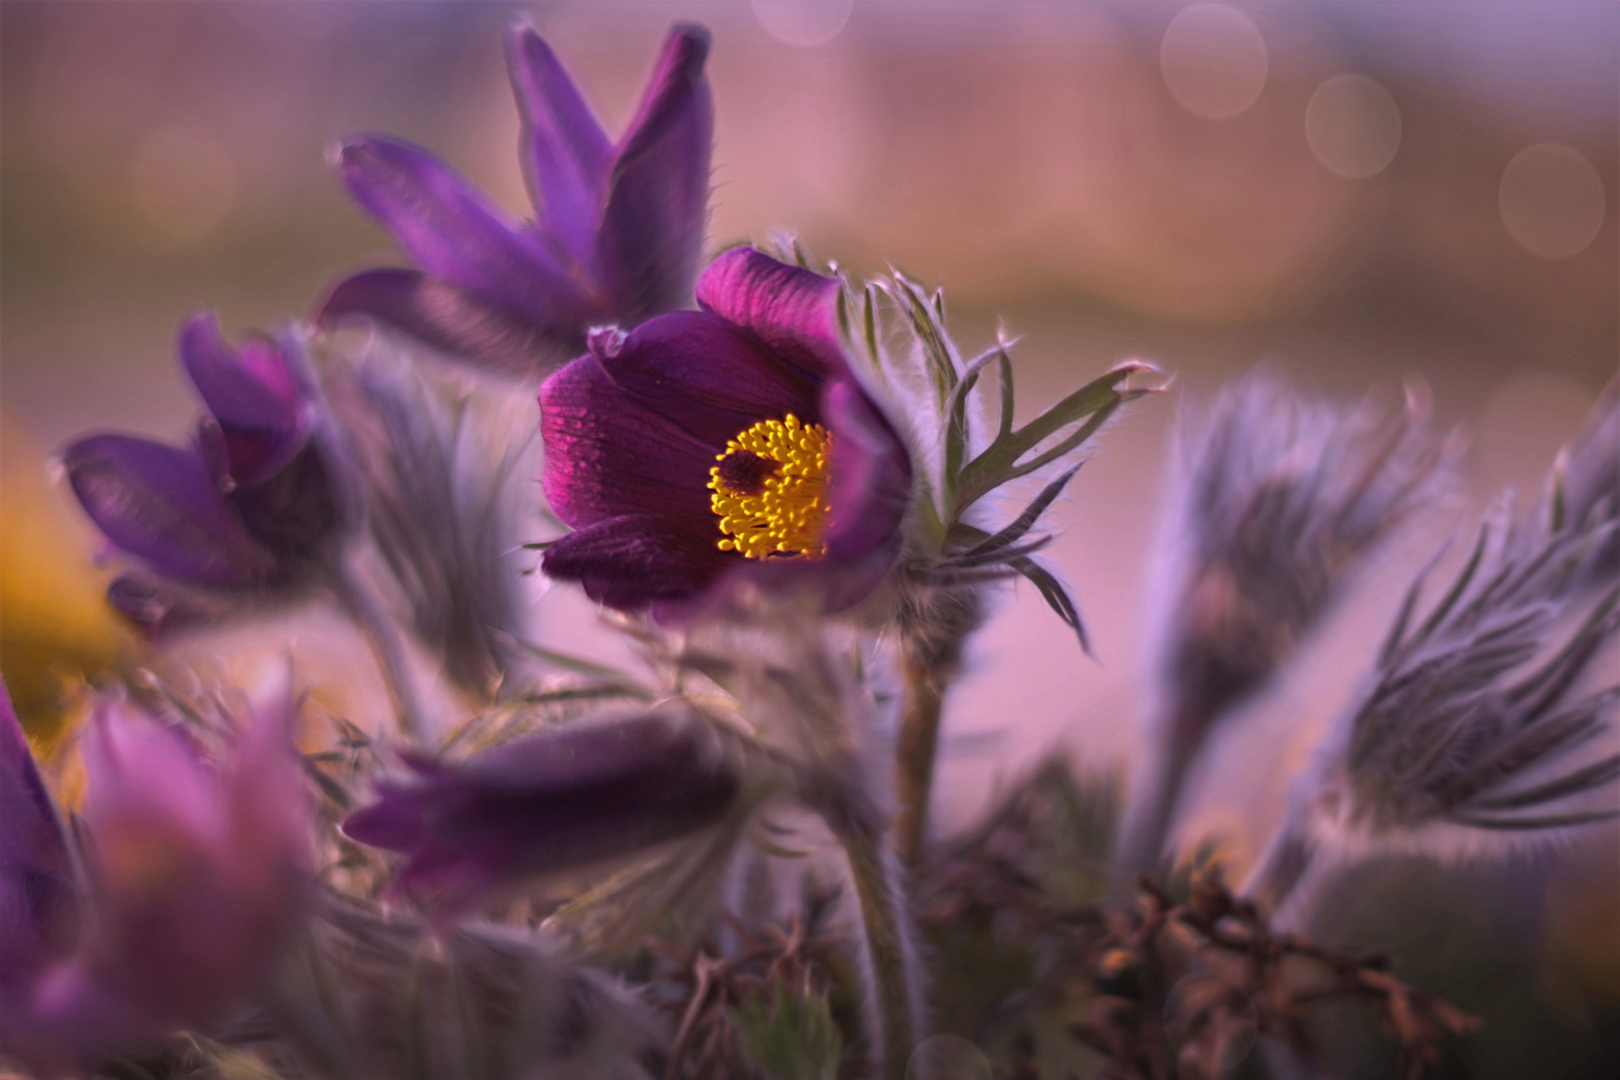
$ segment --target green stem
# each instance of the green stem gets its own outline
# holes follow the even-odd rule
[[[848,860],[859,901],[868,952],[868,1003],[876,1011],[874,1042],[881,1050],[876,1075],[888,1080],[905,1080],[910,1057],[921,1035],[920,1006],[915,971],[915,955],[903,906],[899,865],[877,832],[857,827],[839,836]]]
[[[341,560],[333,570],[328,583],[340,605],[366,637],[394,698],[401,732],[414,742],[423,743],[427,732],[426,715],[409,661],[405,640],[370,586],[348,560]]]
[[[921,859],[926,839],[929,808],[941,720],[947,686],[945,680],[928,665],[909,656],[903,661],[904,695],[897,743],[896,784],[898,811],[896,822],[896,842],[901,859],[909,867],[915,868]]]

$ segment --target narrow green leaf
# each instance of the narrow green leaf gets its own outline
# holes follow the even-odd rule
[[[1048,604],[1064,623],[1075,631],[1082,651],[1087,655],[1091,655],[1088,636],[1078,609],[1066,590],[1052,572],[1030,558],[1019,558],[1008,564],[1034,584]]]
[[[1008,547],[1023,537],[1064,489],[1081,467],[1076,465],[1045,486],[1042,490],[1014,520],[966,554],[969,558],[995,552]]]
[[[633,683],[633,678],[627,673],[613,667],[599,664],[567,654],[548,649],[530,642],[514,639],[519,647],[542,662],[580,674],[614,682]]]
[[[1004,349],[998,353],[998,364],[1000,371],[1000,411],[997,440],[1003,440],[1009,437],[1013,429],[1014,413],[1014,378],[1010,357]]]

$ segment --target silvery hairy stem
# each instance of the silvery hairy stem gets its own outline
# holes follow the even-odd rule
[[[396,706],[401,733],[411,740],[421,742],[427,734],[426,714],[409,659],[405,641],[371,586],[348,560],[340,560],[333,569],[327,582],[340,605],[366,637],[388,685]]]

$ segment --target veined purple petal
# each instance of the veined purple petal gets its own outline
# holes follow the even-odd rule
[[[596,312],[577,280],[565,271],[537,233],[520,226],[435,156],[406,143],[373,134],[345,138],[339,149],[340,174],[355,198],[393,234],[400,244],[428,273],[478,293],[549,332],[564,335],[606,312]]]
[[[839,281],[776,260],[748,246],[725,252],[713,261],[697,281],[696,296],[701,307],[754,332],[780,357],[817,380],[823,381],[842,376],[848,368],[837,323],[836,304]]]
[[[531,874],[560,871],[620,856],[669,840],[712,823],[727,810],[739,787],[734,769],[712,732],[652,714],[612,721],[569,723],[520,739],[457,766],[444,766],[416,779],[383,786],[379,802],[344,821],[343,832],[360,842],[389,841],[385,846],[410,852],[399,884],[420,893],[430,893],[449,907],[461,907]]]
[[[198,453],[128,436],[108,435],[84,439],[71,445],[61,456],[74,492],[89,516],[109,540],[164,575],[189,582],[220,586],[249,586],[263,581],[276,569],[273,555],[251,537],[224,501],[205,462]]]
[[[824,394],[825,417],[832,437],[828,502],[830,509],[826,538],[828,560],[853,561],[885,548],[898,549],[901,524],[908,508],[912,475],[908,451],[890,423],[851,379],[830,383]]]
[[[0,682],[0,945],[0,1009],[8,995],[43,960],[64,945],[75,918],[73,869],[57,816],[3,682]]]
[[[685,602],[703,591],[721,575],[743,561],[718,549],[719,531],[710,513],[706,533],[672,529],[663,517],[645,514],[629,514],[589,525],[554,542],[545,552],[542,562],[545,573],[554,579],[578,581],[590,599],[622,611],[642,610],[650,605]],[[708,499],[700,500],[704,511],[708,514]]]
[[[707,221],[713,129],[712,97],[703,70],[709,47],[708,31],[693,25],[678,25],[670,32],[636,114],[620,142],[612,168],[598,242],[599,274],[617,315],[633,323],[657,313],[682,307],[688,302],[701,253]]]
[[[717,450],[713,444],[692,437],[671,420],[634,401],[610,379],[594,356],[580,357],[548,378],[540,387],[541,429],[546,450],[544,489],[552,509],[564,523],[577,528],[629,514],[650,514],[664,520],[667,529],[708,537],[715,533],[707,486]]]
[[[178,349],[182,364],[221,430],[229,475],[239,483],[252,483],[275,472],[296,454],[308,434],[308,421],[305,392],[280,345],[265,338],[250,338],[238,352],[222,338],[216,317],[209,311],[189,317],[179,334]]]
[[[495,370],[530,376],[577,356],[584,345],[584,335],[578,328],[530,322],[460,286],[410,270],[383,269],[363,272],[347,278],[334,287],[319,311],[318,320],[327,325],[349,315],[365,315],[396,327],[428,345],[453,356],[468,359]]]
[[[751,333],[707,312],[673,312],[653,318],[630,333],[614,354],[598,359],[603,371],[625,395],[721,452],[730,438],[765,418],[780,419],[791,412],[808,424],[821,421],[817,387],[795,369],[779,360]]]
[[[318,558],[338,536],[344,517],[332,461],[326,446],[312,441],[277,473],[257,484],[240,486],[225,496],[252,537],[281,560],[285,568],[305,565]]]
[[[593,274],[596,262],[595,242],[602,215],[613,145],[576,86],[546,42],[529,25],[517,21],[507,30],[506,45],[509,74],[524,125],[521,154],[531,195],[546,231],[556,236],[575,260]]]

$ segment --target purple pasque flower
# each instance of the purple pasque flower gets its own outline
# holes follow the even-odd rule
[[[717,822],[731,807],[741,786],[735,763],[713,730],[654,713],[612,720],[566,722],[507,743],[454,766],[408,757],[412,778],[378,783],[379,801],[347,817],[342,832],[359,843],[408,854],[396,887],[431,901],[445,913],[463,911],[525,877],[571,869],[619,857],[672,840]]]
[[[548,547],[542,565],[552,578],[580,581],[588,596],[613,608],[671,614],[699,599],[724,575],[747,568],[764,582],[811,581],[821,588],[829,611],[849,607],[866,596],[888,572],[898,554],[912,480],[911,460],[903,440],[858,380],[843,349],[836,314],[839,282],[743,247],[719,256],[696,284],[700,311],[659,315],[628,334],[594,333],[589,352],[551,376],[540,388],[546,495],[556,516],[576,530]]]
[[[521,152],[536,221],[515,221],[440,160],[415,146],[382,135],[360,134],[342,140],[334,155],[341,177],[357,201],[386,227],[422,270],[381,269],[361,273],[338,283],[321,308],[322,323],[359,313],[393,325],[432,346],[496,369],[529,374],[578,354],[590,326],[612,323],[629,325],[688,304],[703,245],[709,193],[713,121],[710,91],[703,71],[710,39],[702,27],[678,24],[669,33],[635,115],[617,143],[610,139],[549,47],[530,26],[515,22],[507,32],[508,67],[523,122]]]
[[[351,514],[335,443],[317,431],[315,393],[299,336],[291,332],[278,339],[251,335],[236,349],[223,340],[215,316],[205,312],[191,317],[181,329],[177,346],[182,365],[208,408],[191,446],[177,447],[129,435],[95,435],[73,443],[60,455],[72,488],[89,517],[114,546],[142,562],[144,570],[116,580],[108,597],[131,620],[153,631],[207,605],[186,599],[186,589],[242,594],[285,590],[304,581],[336,552]]]
[[[78,895],[72,862],[55,808],[43,782],[4,684],[0,682],[0,953],[0,1049],[21,1034],[10,1029],[26,991],[41,965],[71,941],[76,919]]]
[[[0,1025],[0,1052],[11,1052],[45,1072],[92,1065],[99,1055],[143,1048],[180,1027],[205,1027],[221,1018],[254,987],[297,913],[309,872],[310,813],[290,732],[297,708],[289,691],[245,724],[222,765],[212,764],[184,734],[120,702],[103,701],[81,742],[88,791],[81,814],[85,884],[69,920],[76,932],[54,935],[50,955],[36,960],[22,979],[7,980],[4,1016],[17,1020],[14,1029]]]

